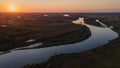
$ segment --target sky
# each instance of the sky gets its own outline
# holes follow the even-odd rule
[[[0,12],[9,12],[9,6],[11,5],[15,6],[17,10],[15,11],[18,12],[120,12],[120,0],[0,0]]]

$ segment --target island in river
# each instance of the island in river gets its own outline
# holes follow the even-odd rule
[[[56,53],[56,55],[51,57],[48,61],[42,63],[30,64],[24,66],[23,68],[115,68],[113,67],[118,68],[120,67],[120,52],[119,54],[120,50],[120,37],[119,37],[114,40],[101,47],[86,51],[81,53],[65,54],[57,55]],[[111,28],[115,31],[120,35],[120,16],[119,12],[118,14],[114,13],[116,14],[89,14],[85,14],[85,17],[87,17],[86,24],[87,23],[90,24],[97,26],[101,26],[100,25],[95,23],[95,20],[98,19],[109,27],[113,26],[115,28]],[[90,20],[93,22],[87,22],[87,21],[91,21]],[[93,20],[91,20],[92,18]],[[92,21],[94,20],[94,22]]]
[[[78,19],[78,17],[74,16],[70,16],[69,14],[59,13],[0,13],[0,52],[8,51],[12,49],[18,49],[35,48],[39,48],[55,46],[59,45],[68,44],[69,44],[82,41],[88,38],[91,34],[89,28],[84,25],[81,25],[73,24],[72,21]],[[39,44],[36,44],[37,43]],[[33,46],[34,45],[36,46]]]

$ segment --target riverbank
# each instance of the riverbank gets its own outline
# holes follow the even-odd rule
[[[82,41],[88,38],[91,34],[90,30],[86,26],[73,24],[72,21],[76,19],[75,17],[65,17],[60,14],[49,14],[46,16],[43,15],[45,14],[36,14],[32,13],[34,14],[6,14],[0,15],[5,18],[4,19],[0,24],[0,51],[7,51],[16,48],[28,46],[37,43],[41,43],[41,45],[34,48],[39,48],[55,46],[59,45],[68,44],[69,44]]]
[[[120,67],[119,63],[120,65],[120,57],[119,59],[120,55],[119,53],[120,51],[120,45],[119,47],[120,43],[119,44],[120,40],[120,37],[118,37],[118,38],[110,42],[104,46],[101,46],[101,47],[86,51],[81,53],[67,54],[56,55],[51,57],[47,62],[44,62],[40,64],[39,63],[37,64],[32,64],[24,66],[23,68],[39,68],[37,67],[42,68],[115,68],[113,67],[118,68]],[[113,26],[114,27],[113,30],[115,30],[120,36],[120,27],[119,29],[120,21],[120,17],[118,16],[95,16],[93,17],[102,21],[104,23],[105,20],[105,24],[108,24]],[[95,25],[94,23],[93,21],[93,25]],[[96,26],[98,26],[97,24]]]

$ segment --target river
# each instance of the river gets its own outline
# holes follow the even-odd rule
[[[33,49],[20,50],[16,50],[11,52],[0,55],[0,68],[21,68],[23,65],[28,64],[40,62],[44,62],[45,61],[53,55],[55,55],[55,53],[58,54],[63,54],[76,53],[85,51],[91,49],[99,47],[109,42],[109,41],[114,39],[118,37],[118,34],[112,30],[110,29],[112,28],[106,27],[102,28],[98,27],[92,25],[84,24],[85,25],[89,28],[91,32],[91,36],[87,39],[81,42],[76,43],[72,44],[63,45],[50,47],[43,48]],[[79,22],[80,19],[79,19],[74,22],[77,22],[77,24],[81,22]]]

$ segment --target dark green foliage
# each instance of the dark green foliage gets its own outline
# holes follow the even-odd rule
[[[0,51],[6,51],[15,48],[25,46],[27,46],[34,43],[41,42],[43,43],[43,45],[39,47],[46,47],[59,45],[64,44],[68,44],[78,42],[88,38],[90,36],[90,32],[88,28],[86,26],[78,25],[72,23],[73,20],[78,19],[75,17],[63,17],[62,14],[49,14],[49,16],[47,17],[42,16],[45,14],[36,14],[32,13],[24,14],[25,13],[21,14],[17,13],[19,14],[4,14],[0,16],[4,16],[6,19],[5,21],[0,23]],[[28,43],[26,41],[32,39],[36,39],[36,41]],[[19,19],[18,16],[21,16]],[[8,27],[3,27],[3,26],[7,26]]]

